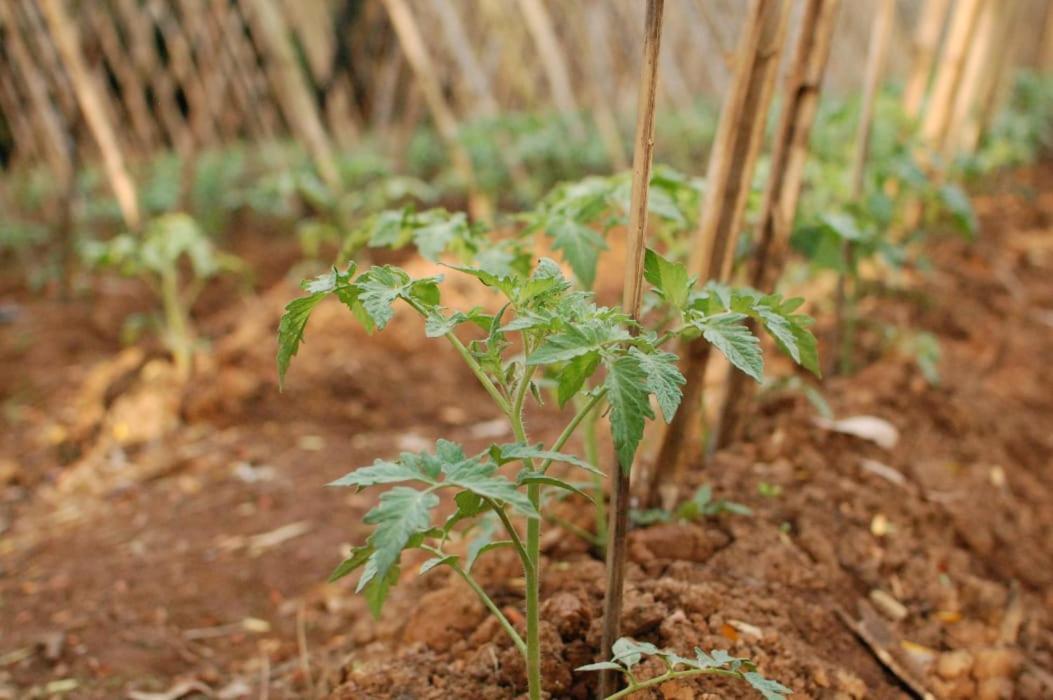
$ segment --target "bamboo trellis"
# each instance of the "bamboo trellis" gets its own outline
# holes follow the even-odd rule
[[[139,163],[164,148],[188,155],[235,141],[263,141],[289,137],[303,141],[323,178],[335,183],[334,148],[354,149],[366,129],[412,131],[419,119],[435,120],[435,95],[422,102],[420,70],[406,68],[405,50],[382,3],[324,0],[300,3],[289,0],[8,0],[0,17],[4,77],[0,89],[0,156],[4,161],[46,166],[61,178],[71,145],[83,150],[88,161],[98,155],[97,126],[79,130],[85,88],[72,79],[75,74],[94,84],[94,124],[108,123],[115,137],[110,147],[125,163]],[[640,31],[640,4],[631,0],[560,2],[553,0],[404,0],[411,17],[433,30],[420,32],[429,72],[454,123],[516,110],[563,111],[576,134],[592,123],[612,164],[627,165],[626,149]],[[730,41],[745,20],[747,4],[730,0],[683,0],[670,4],[661,61],[663,78],[658,95],[664,111],[690,108],[704,98],[717,99],[726,91],[731,64]],[[890,52],[890,75],[905,77],[909,22],[917,23],[915,72],[908,83],[908,102],[916,103],[935,57],[942,9],[979,5],[975,0],[898,0],[902,16]],[[830,81],[831,91],[854,86],[853,66],[862,64],[859,35],[866,32],[873,1],[847,4],[833,52],[843,57]],[[1040,26],[1049,22],[1048,0],[1019,0],[1017,12],[998,12],[998,28],[1024,17]],[[54,21],[45,19],[41,9],[60,10],[74,31],[81,68],[59,49]],[[1052,36],[1020,49],[1024,61],[1050,63]],[[975,94],[991,98],[1000,62],[976,77]],[[972,140],[986,116],[974,113],[957,140]],[[949,121],[955,107],[937,97],[931,120]],[[794,0],[791,36],[800,20],[799,0]],[[961,64],[944,83],[968,70]]]

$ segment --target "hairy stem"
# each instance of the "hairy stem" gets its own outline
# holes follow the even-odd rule
[[[582,421],[606,396],[606,388],[599,391],[591,397],[587,403],[582,406],[561,433],[551,447],[551,451],[559,451],[572,436],[578,426]],[[551,465],[554,460],[549,459],[542,463],[540,471],[545,472]]]
[[[526,661],[528,681],[528,692],[530,700],[540,700],[541,692],[539,621],[540,607],[539,593],[540,585],[540,515],[527,518],[526,555],[531,564],[526,570],[526,612],[527,622]],[[529,444],[523,419],[523,405],[536,367],[525,367],[522,378],[515,392],[510,414],[513,431],[517,441],[524,444]],[[540,484],[528,484],[528,497],[535,510],[540,514]],[[533,459],[526,459],[523,464],[533,472]]]
[[[495,503],[492,499],[484,497],[484,501],[488,503],[501,521],[521,560],[525,571],[534,567],[534,563],[531,559],[518,532],[508,517],[507,513]]]
[[[471,370],[483,387],[495,402],[503,413],[511,418],[512,411],[509,402],[471,354],[467,348],[453,332],[449,331],[444,335]],[[415,301],[411,299],[406,299],[408,304],[423,316],[427,316],[425,310]]]
[[[525,643],[514,627],[489,596],[468,572],[464,570],[456,560],[445,563],[458,574],[476,594],[483,603],[497,619],[518,649],[525,654]],[[436,547],[425,545],[420,548],[440,558],[446,558],[447,553]]]

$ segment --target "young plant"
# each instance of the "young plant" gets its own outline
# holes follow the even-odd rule
[[[279,326],[278,370],[282,380],[299,347],[312,310],[330,295],[343,303],[369,331],[384,329],[394,316],[396,303],[407,307],[423,318],[425,335],[449,342],[508,421],[516,441],[469,455],[457,444],[440,440],[432,453],[406,454],[355,470],[333,484],[346,487],[393,486],[364,518],[375,530],[333,573],[334,580],[363,568],[358,584],[376,615],[397,579],[402,551],[417,548],[432,555],[421,572],[446,565],[467,582],[525,655],[531,699],[541,697],[539,636],[540,534],[550,490],[581,491],[549,470],[557,462],[597,475],[597,466],[562,450],[588,416],[605,408],[621,470],[630,468],[647,421],[656,418],[652,398],[666,421],[678,410],[682,380],[675,355],[661,348],[677,338],[702,335],[744,371],[758,377],[763,362],[758,341],[745,329],[746,314],[729,308],[763,309],[792,355],[810,357],[815,343],[789,302],[712,288],[697,290],[682,267],[648,251],[649,277],[656,293],[677,309],[679,324],[660,333],[634,323],[620,309],[597,306],[590,293],[575,288],[552,260],[543,259],[530,271],[514,259],[497,272],[478,266],[453,268],[476,279],[500,298],[500,309],[495,315],[478,308],[450,312],[441,304],[440,277],[414,278],[395,266],[377,266],[359,273],[353,262],[344,272],[336,269],[303,285],[308,294],[289,303]],[[509,547],[517,553],[526,579],[526,638],[519,633],[471,575],[475,558],[495,547]],[[547,372],[555,376],[561,405],[580,397],[577,410],[548,448],[539,444],[526,430],[525,411],[529,400],[540,401],[539,378]],[[486,527],[471,543],[465,557],[451,553],[447,546],[486,519],[496,519],[504,529],[504,539],[494,540]],[[443,489],[453,491],[454,514],[442,519],[435,515]],[[515,478],[507,478],[498,470],[512,461],[520,464]],[[513,522],[516,518],[526,519],[525,536]],[[474,329],[472,340],[461,340],[467,329]]]
[[[634,523],[641,525],[648,525],[658,523],[668,523],[678,521],[692,521],[699,520],[705,517],[714,517],[724,514],[732,514],[749,516],[754,513],[749,507],[737,502],[720,499],[714,500],[711,486],[702,484],[696,491],[692,498],[682,503],[672,511],[660,508],[656,508],[631,511],[630,516]]]
[[[577,671],[600,671],[609,670],[623,673],[627,683],[625,688],[608,696],[606,700],[631,697],[633,693],[649,688],[659,686],[669,681],[707,675],[728,677],[745,681],[766,700],[784,700],[793,690],[758,673],[756,665],[748,659],[733,657],[723,650],[715,650],[707,653],[696,647],[694,658],[683,657],[671,651],[660,649],[652,644],[622,637],[612,646],[612,660],[579,667]],[[633,670],[643,662],[645,656],[660,660],[665,665],[665,673],[644,680],[638,680]]]
[[[190,312],[194,302],[209,280],[222,273],[241,269],[243,263],[235,256],[219,251],[191,217],[185,214],[175,213],[161,216],[149,221],[141,234],[122,234],[104,242],[92,241],[85,244],[82,251],[86,260],[94,266],[115,269],[126,276],[139,278],[159,298],[162,314],[158,320],[163,342],[171,354],[180,377],[185,380],[191,373],[196,334],[194,330]]]

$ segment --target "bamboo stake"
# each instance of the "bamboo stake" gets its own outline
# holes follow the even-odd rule
[[[127,170],[112,124],[107,120],[102,102],[95,85],[84,63],[75,26],[66,11],[61,0],[39,0],[47,24],[69,76],[84,118],[102,154],[104,167],[126,224],[130,229],[138,229],[140,221],[137,197],[134,184]]]
[[[570,120],[571,131],[575,138],[583,139],[586,133],[580,117],[564,55],[555,32],[551,18],[541,0],[517,0],[520,11],[526,20],[527,28],[535,44],[558,111]]]
[[[4,115],[13,147],[10,165],[14,164],[11,170],[24,163],[30,163],[39,158],[47,161],[49,154],[49,144],[39,142],[37,131],[30,125],[18,91],[13,81],[15,70],[8,60],[0,60],[0,109]],[[0,56],[0,59],[6,59],[8,57]]]
[[[279,119],[268,93],[265,80],[258,69],[254,48],[243,32],[241,21],[236,9],[225,0],[209,0],[210,20],[208,24],[215,26],[218,35],[215,39],[225,59],[225,68],[231,75],[236,88],[235,94],[241,96],[246,120],[255,127],[255,131],[267,140],[272,140],[277,132]]]
[[[783,110],[774,140],[770,171],[758,226],[757,245],[748,275],[752,287],[759,290],[770,290],[781,272],[788,249],[791,230],[802,186],[811,130],[818,107],[819,95],[835,29],[839,0],[808,0],[805,6],[789,74],[783,89]],[[740,433],[755,388],[753,382],[742,373],[732,372],[728,378],[725,404],[719,422],[718,438],[715,445],[727,445]]]
[[[293,0],[284,0],[282,7],[283,14],[298,37],[307,59],[308,66],[315,84],[324,94],[324,105],[326,120],[330,129],[341,145],[350,146],[358,139],[359,131],[351,116],[350,86],[345,75],[335,73],[333,62],[336,51],[336,38],[333,31],[333,19],[330,15],[330,5],[323,2],[304,3]]]
[[[982,137],[987,131],[993,119],[1006,99],[1006,74],[1011,66],[1019,60],[1020,46],[1015,46],[1007,50],[997,51],[997,56],[988,69],[988,75],[978,97],[979,115],[966,130],[963,136],[963,148],[968,151],[975,151]],[[1003,11],[995,45],[999,47],[1010,47],[1013,34],[1025,13],[1021,13],[1024,4],[1018,0],[1009,0]]]
[[[163,0],[147,0],[145,7],[148,16],[153,20],[154,26],[163,39],[167,53],[167,68],[174,77],[173,83],[181,88],[187,102],[187,120],[190,125],[195,144],[202,146],[215,141],[214,118],[218,121],[222,113],[223,104],[210,104],[200,75],[194,64],[190,47],[179,23],[175,20],[170,3]]]
[[[220,50],[215,32],[219,29],[214,23],[207,20],[207,16],[200,11],[200,0],[179,0],[178,6],[187,43],[200,70],[202,84],[206,103],[212,107],[221,107],[217,112],[213,111],[218,129],[225,139],[237,139],[241,134],[242,127],[248,124],[246,107],[229,65],[228,57]],[[232,107],[227,98],[228,92],[241,109]]]
[[[489,79],[479,62],[459,15],[449,0],[434,0],[432,6],[437,16],[447,44],[457,63],[460,73],[465,77],[474,97],[476,113],[481,116],[492,117],[498,113],[499,107],[492,91]]]
[[[47,28],[38,3],[31,0],[23,0],[20,4],[22,13],[27,25],[25,36],[25,45],[37,64],[39,73],[43,78],[46,89],[52,96],[63,124],[74,124],[78,119],[79,107],[71,85],[54,42]]]
[[[788,17],[788,3],[783,0],[753,0],[742,32],[736,56],[737,69],[730,93],[724,104],[707,172],[707,183],[699,224],[689,251],[688,272],[702,279],[726,280],[731,268],[731,258],[740,228],[771,99]],[[647,502],[654,504],[675,497],[676,486],[693,456],[701,410],[703,385],[711,346],[701,338],[684,345],[682,365],[686,381],[680,409],[665,431],[654,469],[647,487]]]
[[[935,152],[942,152],[950,122],[953,103],[959,86],[966,56],[970,46],[983,0],[959,0],[955,8],[942,53],[922,124],[922,136]]]
[[[944,157],[952,157],[961,147],[970,122],[975,122],[977,102],[988,67],[995,63],[992,53],[996,48],[994,43],[998,32],[1003,6],[1007,1],[986,0],[981,8],[961,77],[959,86],[953,103],[944,146]],[[1007,51],[1009,47],[1001,47],[1001,51]]]
[[[1014,21],[1018,4],[1015,0],[1004,0],[1000,2],[988,2],[985,6],[976,44],[970,54],[962,89],[956,104],[956,119],[950,141],[959,152],[973,152],[977,146],[988,115],[994,111],[992,105],[997,102],[998,84],[1004,68],[1012,54],[1010,30]]]
[[[605,6],[592,2],[585,7],[585,25],[587,29],[588,50],[587,54],[589,74],[588,87],[593,116],[607,152],[615,169],[622,170],[626,168],[628,163],[612,102],[609,77],[611,73],[610,58],[608,51],[609,43]]]
[[[331,143],[319,116],[316,102],[308,87],[289,39],[284,20],[274,0],[253,0],[249,5],[249,18],[268,60],[266,70],[278,95],[285,118],[290,127],[303,141],[322,179],[333,192],[340,192],[343,186]]]
[[[147,16],[133,0],[116,0],[116,10],[122,21],[128,35],[128,46],[131,62],[144,85],[149,85],[152,93],[152,103],[155,111],[171,145],[178,148],[190,139],[190,128],[183,119],[175,99],[175,90],[168,72],[160,67],[158,57],[152,49],[154,45],[154,34],[152,25]]]
[[[1044,16],[1044,23],[1041,37],[1039,45],[1039,53],[1037,63],[1037,69],[1047,72],[1053,70],[1053,3],[1047,3]]]
[[[919,115],[929,82],[949,6],[949,0],[926,0],[920,15],[913,43],[914,60],[903,96],[904,109],[909,116],[915,118]]]
[[[14,6],[0,1],[0,22],[6,26],[5,48],[16,74],[20,77],[36,117],[27,123],[34,133],[53,174],[63,183],[73,175],[71,170],[67,129],[64,122],[56,112],[46,89],[46,81],[23,39]]]
[[[412,69],[435,124],[449,151],[454,168],[465,183],[469,198],[469,208],[473,218],[488,219],[491,213],[491,206],[482,193],[477,190],[474,170],[469,153],[458,137],[459,128],[457,120],[445,98],[415,20],[405,0],[383,0],[405,56]]]
[[[115,17],[108,9],[100,6],[85,9],[93,32],[98,39],[101,49],[119,84],[121,99],[128,114],[130,123],[142,150],[147,153],[158,146],[158,136],[156,126],[145,98],[145,89],[121,44],[120,38],[114,25]]]
[[[643,289],[643,267],[646,247],[647,205],[654,145],[655,107],[664,0],[647,0],[642,70],[638,95],[636,132],[634,142],[633,170],[623,300],[623,308],[634,320],[639,318]],[[630,469],[623,469],[615,456],[611,472],[612,502],[609,518],[607,553],[607,579],[603,618],[602,657],[606,659],[615,641],[619,638],[623,597],[629,506]],[[601,699],[614,691],[617,680],[610,671],[602,671],[599,683],[599,692]]]
[[[869,154],[874,110],[894,23],[895,0],[881,0],[878,12],[874,17],[864,78],[860,115],[856,133],[850,179],[850,197],[852,201],[860,201],[864,193],[866,162]],[[838,277],[835,299],[835,322],[831,348],[832,369],[847,373],[850,363],[851,349],[848,345],[850,334],[846,326],[850,323],[847,294],[848,272],[841,272]],[[848,241],[842,241],[842,256],[847,268],[854,264],[853,245]]]

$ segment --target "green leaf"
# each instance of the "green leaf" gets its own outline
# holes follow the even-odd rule
[[[394,462],[378,459],[370,466],[359,468],[336,480],[330,482],[328,486],[365,488],[371,486],[417,480],[430,484],[436,483],[435,479],[431,477],[420,468],[421,461],[413,455],[405,454],[398,461]]]
[[[522,443],[514,443],[491,447],[491,454],[497,463],[504,464],[512,461],[533,459],[565,463],[582,469],[594,475],[604,476],[603,472],[587,462],[575,456],[560,452],[545,449],[538,445],[526,445]]]
[[[685,266],[670,261],[648,247],[645,256],[644,271],[645,279],[659,291],[667,302],[676,308],[680,309],[686,306],[691,286],[691,281]]]
[[[303,339],[305,328],[311,314],[316,306],[327,296],[327,292],[317,292],[308,296],[295,299],[287,304],[279,323],[277,360],[279,380],[279,388],[283,388],[284,379],[292,358],[296,355]]]
[[[522,485],[537,484],[556,487],[582,496],[591,502],[594,501],[593,497],[571,484],[555,477],[549,476],[540,472],[523,470],[517,476],[517,484]]]
[[[600,362],[600,354],[596,352],[590,352],[570,360],[557,374],[557,401],[561,408],[580,391],[587,379],[593,375]]]
[[[576,668],[575,671],[591,671],[612,670],[624,672],[626,669],[620,665],[613,662],[603,661],[584,665]]]
[[[747,317],[743,314],[731,312],[703,318],[692,322],[702,333],[704,338],[724,355],[731,364],[759,382],[763,380],[763,359],[759,341],[749,330],[743,321]]]
[[[419,571],[419,575],[424,575],[434,568],[438,566],[451,563],[457,561],[457,556],[453,555],[448,555],[441,557],[434,557],[424,562]]]
[[[646,386],[649,392],[655,395],[662,414],[667,423],[673,419],[682,398],[682,392],[680,388],[686,381],[678,367],[678,358],[675,354],[661,351],[646,353],[635,347],[630,350],[630,354],[635,358],[646,375]]]
[[[511,540],[503,540],[493,541],[493,537],[496,526],[495,521],[491,518],[484,520],[478,535],[470,542],[467,551],[464,569],[466,573],[470,573],[479,556],[488,551],[513,544]]]
[[[524,515],[535,517],[539,514],[526,495],[517,490],[516,485],[504,477],[495,473],[496,465],[472,459],[467,459],[453,464],[444,464],[445,483],[455,485],[483,497],[506,503]]]
[[[939,188],[939,197],[942,204],[951,215],[954,222],[961,232],[967,236],[974,236],[979,227],[977,218],[969,197],[961,187],[952,183],[946,183]]]
[[[597,351],[608,345],[629,340],[629,331],[620,325],[605,319],[590,319],[577,324],[569,325],[562,331],[549,336],[542,345],[527,357],[527,365],[542,365],[569,361],[576,357]]]
[[[637,359],[631,355],[620,357],[607,364],[607,374],[605,380],[608,400],[611,406],[609,417],[614,443],[621,468],[627,472],[631,469],[637,447],[643,436],[645,421],[655,417],[648,400],[648,377]]]
[[[371,555],[368,562],[369,579],[364,573],[357,590],[362,591],[371,581],[386,582],[393,568],[397,563],[403,550],[413,535],[427,531],[431,528],[429,512],[439,504],[439,497],[431,492],[398,486],[382,494],[377,505],[364,518],[364,523],[376,526],[368,541],[375,551]],[[382,603],[386,591],[378,597]]]
[[[367,583],[362,589],[370,611],[375,618],[379,617],[384,603],[391,589],[399,580],[400,569],[399,565],[394,565],[387,572],[385,576],[370,578]]]
[[[350,556],[338,565],[330,575],[327,582],[332,583],[346,576],[365,564],[374,551],[372,546],[368,545],[363,545],[353,549]]]
[[[743,674],[743,678],[755,689],[760,693],[765,700],[784,700],[785,696],[794,693],[792,689],[782,685],[776,681],[769,679],[754,671],[748,671]]]
[[[640,663],[643,655],[660,655],[664,653],[653,644],[646,642],[639,642],[630,638],[624,637],[617,640],[612,647],[612,660],[618,662],[622,662],[628,669]]]
[[[359,298],[365,310],[377,328],[382,330],[394,315],[392,305],[396,299],[406,292],[411,281],[409,276],[400,269],[389,266],[372,267],[360,276],[357,281],[360,291]]]
[[[599,253],[608,248],[602,236],[590,227],[570,219],[559,218],[549,222],[548,232],[553,238],[552,249],[561,251],[580,283],[587,289],[591,289],[595,279]]]
[[[467,237],[469,230],[466,216],[462,211],[453,214],[440,210],[435,210],[429,222],[415,228],[413,234],[414,242],[423,257],[430,260],[436,260],[450,245],[455,239]]]

